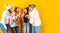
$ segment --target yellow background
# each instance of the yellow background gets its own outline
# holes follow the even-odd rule
[[[59,17],[60,13],[59,14],[58,10],[56,10],[56,0],[0,0],[0,21],[1,19],[2,13],[5,9],[4,3],[5,5],[6,3],[12,5],[13,8],[15,5],[19,7],[24,9],[26,7],[30,4],[32,4],[30,3],[36,4],[36,8],[38,11],[42,22],[41,31],[40,29],[41,33],[60,33],[59,27],[60,29],[59,24],[60,20],[59,22],[60,19],[60,17],[59,19],[60,15]],[[2,33],[2,30],[0,28],[0,33]]]

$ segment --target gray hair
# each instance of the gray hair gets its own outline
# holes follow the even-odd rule
[[[30,4],[29,6],[34,9],[36,6],[35,4]]]

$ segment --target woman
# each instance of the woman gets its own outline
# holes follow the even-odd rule
[[[31,25],[32,23],[32,33],[39,33],[41,24],[41,20],[40,20],[38,11],[34,8],[36,8],[36,5],[35,4],[31,4],[29,5],[29,9],[30,13],[29,11],[30,21],[29,21]]]
[[[24,33],[29,33],[29,16],[28,7],[24,9],[23,17],[24,25]]]
[[[14,33],[18,33],[18,24],[19,16],[19,12],[18,14],[19,9],[20,8],[16,7],[14,8],[14,12],[13,12],[11,17],[10,20],[10,27],[12,28],[12,32]]]
[[[10,16],[12,12],[12,7],[8,4],[6,4],[6,9],[2,14],[2,18],[1,22],[2,22],[6,25],[7,29],[7,33],[9,29],[9,22]]]

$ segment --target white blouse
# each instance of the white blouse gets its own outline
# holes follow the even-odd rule
[[[5,11],[4,11],[2,15],[2,20],[0,21],[5,23],[3,24],[8,24],[9,22],[9,17],[10,19],[9,14],[8,10],[7,10]]]
[[[14,27],[18,26],[18,20],[17,20],[19,16],[19,15],[18,13],[15,17],[15,12],[13,12],[11,17],[10,20],[10,27]]]
[[[7,29],[6,25],[4,25],[9,23],[9,17],[10,19],[8,10],[5,10],[2,14],[2,19],[0,23],[2,23],[5,28],[6,29]]]
[[[29,12],[30,20],[30,24],[34,25],[32,26],[37,26],[41,25],[41,21],[37,10],[35,9],[33,9],[33,10]]]

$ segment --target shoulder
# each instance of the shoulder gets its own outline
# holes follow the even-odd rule
[[[6,9],[5,12],[4,10],[2,14],[6,13]]]
[[[2,16],[6,15],[6,11],[5,10],[2,14]]]
[[[38,13],[38,9],[37,11],[35,8],[34,13]]]

